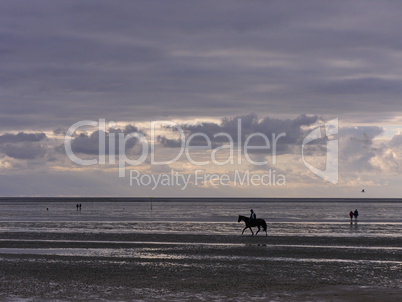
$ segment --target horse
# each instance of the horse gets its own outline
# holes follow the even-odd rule
[[[252,227],[258,227],[258,229],[255,235],[257,235],[260,230],[260,227],[263,227],[263,229],[266,233],[266,237],[267,235],[267,225],[264,219],[259,219],[251,220],[250,218],[243,216],[239,215],[238,220],[238,222],[243,221],[245,222],[246,226],[243,230],[242,233],[242,235],[247,228],[249,228],[252,233],[252,237],[254,234],[254,233],[252,229]]]

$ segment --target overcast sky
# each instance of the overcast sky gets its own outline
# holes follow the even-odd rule
[[[240,1],[230,0],[176,1],[31,1],[3,0],[0,6],[0,196],[155,196],[362,197],[361,189],[365,187],[364,197],[400,197],[402,153],[402,17],[402,2],[381,0],[373,1]],[[177,173],[182,177],[190,175],[198,168],[185,155],[173,163],[155,166],[149,157],[138,165],[127,167],[126,177],[119,177],[117,162],[87,166],[76,165],[66,154],[64,140],[65,131],[80,120],[106,121],[104,133],[97,127],[78,129],[71,138],[72,151],[81,159],[95,159],[99,151],[99,136],[106,133],[106,154],[110,160],[111,145],[137,159],[144,151],[140,136],[153,143],[159,159],[176,157],[181,141],[176,128],[158,129],[158,137],[151,138],[150,122],[163,120],[177,123],[184,129],[187,139],[191,134],[204,133],[191,143],[205,146],[207,136],[212,141],[208,149],[193,151],[192,158],[204,161],[218,154],[222,162],[230,156],[227,137],[212,137],[223,131],[243,146],[252,133],[261,133],[271,140],[271,148],[251,150],[253,161],[239,163],[209,164],[202,167],[204,174],[214,173],[234,177],[236,171],[262,176],[274,172],[287,180],[284,185],[225,184],[197,183],[193,179],[184,190],[180,185],[172,186],[133,185],[128,177],[130,169],[155,177]],[[338,143],[338,178],[335,184],[327,181],[309,169],[305,161],[323,171],[328,167],[326,147],[330,140]],[[325,137],[325,124],[337,118],[340,126],[335,135]],[[303,148],[306,136],[321,125],[321,137]],[[287,134],[278,140],[276,163],[273,157],[272,135]],[[129,134],[137,135],[122,148],[118,144]],[[265,142],[257,139],[253,143],[261,147]],[[238,135],[240,119],[242,134]]]

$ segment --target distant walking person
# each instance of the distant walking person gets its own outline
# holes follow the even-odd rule
[[[356,208],[353,214],[355,218],[356,221],[359,215],[358,211]]]
[[[352,220],[354,216],[354,215],[353,211],[350,211],[349,215],[350,217],[352,223]]]
[[[250,220],[253,220],[251,221],[256,220],[256,215],[254,211],[253,210],[252,208],[250,211],[251,212],[250,216]]]

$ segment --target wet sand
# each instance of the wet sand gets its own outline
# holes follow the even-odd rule
[[[368,237],[354,238],[353,242],[345,242],[345,238],[329,237],[273,236],[250,236],[174,234],[144,234],[48,233],[8,233],[0,233],[0,301],[209,301],[318,301],[399,301],[402,294],[402,238],[391,238]]]

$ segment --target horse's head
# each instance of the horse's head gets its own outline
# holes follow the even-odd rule
[[[241,216],[239,214],[238,221],[239,223],[241,220]]]
[[[239,215],[238,220],[238,222],[242,221],[243,220],[244,222],[246,217],[241,215]]]

